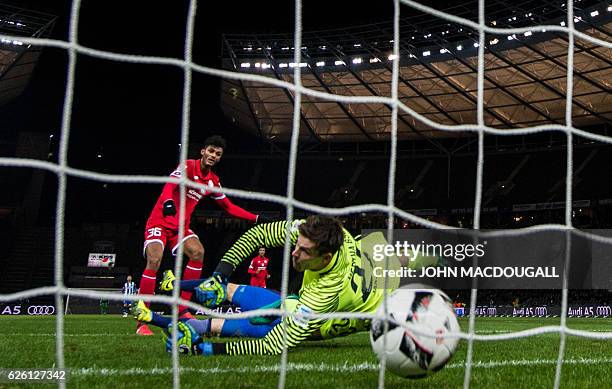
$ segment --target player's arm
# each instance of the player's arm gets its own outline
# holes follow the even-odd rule
[[[231,247],[225,254],[215,269],[215,273],[221,273],[224,277],[229,278],[235,269],[256,250],[260,247],[284,247],[287,225],[286,220],[277,222],[261,224],[251,228],[244,233]],[[295,244],[297,237],[297,227],[301,221],[295,221],[291,223],[291,243]]]
[[[253,259],[250,264],[248,271],[249,274],[256,274],[255,263],[256,259]]]
[[[215,201],[223,210],[232,216],[236,218],[246,220],[254,224],[257,220],[258,216],[240,207],[233,203],[225,196],[220,198],[216,198]]]

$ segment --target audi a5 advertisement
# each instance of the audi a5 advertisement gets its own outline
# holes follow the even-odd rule
[[[0,315],[29,315],[33,316],[38,315],[52,315],[56,313],[55,305],[51,304],[9,304],[5,305],[0,305]]]

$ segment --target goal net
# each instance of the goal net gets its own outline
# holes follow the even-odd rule
[[[565,232],[568,247],[571,234],[578,234],[610,244],[609,239],[579,231],[572,226],[572,206],[573,137],[584,137],[595,142],[612,143],[612,138],[588,132],[574,127],[572,122],[574,70],[574,43],[577,38],[612,50],[612,43],[588,35],[575,28],[574,5],[572,0],[567,1],[567,17],[562,25],[534,25],[518,28],[498,28],[485,23],[485,0],[479,0],[477,22],[439,11],[410,0],[394,0],[393,33],[393,58],[402,56],[400,34],[400,14],[404,7],[412,8],[477,31],[478,39],[474,44],[478,49],[477,107],[476,124],[442,125],[418,113],[399,100],[398,89],[400,67],[399,60],[392,61],[391,92],[389,96],[349,96],[310,89],[302,85],[302,66],[293,66],[292,83],[255,74],[223,70],[198,65],[192,58],[195,18],[198,6],[198,0],[190,0],[187,22],[183,58],[169,58],[115,53],[84,46],[79,43],[79,15],[83,0],[73,0],[70,19],[69,37],[67,41],[18,37],[0,35],[1,39],[18,39],[25,44],[63,49],[68,53],[67,77],[60,138],[58,163],[29,159],[0,157],[0,165],[8,167],[42,169],[56,174],[58,178],[54,258],[55,262],[54,285],[0,296],[0,301],[4,302],[46,295],[55,295],[56,317],[56,368],[65,368],[64,312],[75,310],[77,301],[84,299],[95,302],[104,299],[119,305],[125,296],[118,292],[69,289],[64,283],[65,210],[67,178],[72,177],[111,183],[179,183],[182,197],[186,192],[187,178],[175,179],[157,176],[105,174],[95,171],[81,170],[70,166],[68,160],[75,86],[75,69],[77,62],[77,54],[99,59],[142,64],[153,64],[177,68],[183,71],[183,96],[181,126],[181,145],[189,145],[192,77],[195,73],[235,80],[255,82],[286,89],[293,94],[294,104],[286,196],[224,188],[222,192],[240,198],[272,202],[285,206],[287,221],[293,220],[296,207],[307,211],[335,215],[345,215],[363,212],[382,212],[388,215],[389,239],[397,217],[428,228],[437,229],[447,227],[399,209],[394,201],[398,140],[398,115],[407,114],[417,121],[441,131],[474,133],[478,143],[475,195],[473,210],[473,229],[480,230],[483,192],[484,140],[486,135],[513,136],[545,132],[565,133],[567,144],[565,211],[565,223],[541,225],[524,229],[501,231],[498,235],[528,234],[534,231],[553,230]],[[387,194],[387,202],[383,204],[367,204],[342,208],[327,208],[298,201],[295,197],[296,164],[299,142],[301,102],[304,95],[324,100],[348,104],[375,103],[391,106],[390,149]],[[485,54],[488,43],[487,34],[509,36],[534,32],[543,30],[553,31],[566,35],[568,40],[565,121],[564,125],[548,124],[529,128],[499,129],[488,126],[485,122],[484,82]],[[567,334],[597,339],[612,339],[612,333],[573,330],[567,326],[568,287],[566,279],[561,294],[562,307],[559,326],[541,327],[526,331],[489,335],[476,334],[475,313],[478,297],[478,284],[471,289],[468,332],[456,334],[467,341],[467,354],[463,386],[467,388],[471,382],[475,341],[504,340],[553,332],[560,333],[560,340],[554,387],[560,387]],[[157,295],[145,296],[152,301],[173,304],[172,317],[176,326],[179,301],[195,309],[202,309],[199,305],[179,300],[179,292],[176,288],[171,297]],[[304,1],[295,0],[295,17],[294,48],[302,48],[302,8]],[[287,295],[289,279],[290,243],[288,238],[284,250],[281,293],[283,300]],[[280,359],[279,388],[285,387],[287,372],[287,351],[285,347]],[[173,350],[173,386],[178,389],[180,382],[178,350]],[[210,311],[212,317],[243,318],[261,315],[260,310],[231,315]],[[359,317],[372,319],[373,315],[340,313],[323,316],[329,318]],[[183,269],[181,246],[178,253],[174,272],[179,278]],[[381,364],[378,387],[385,387],[384,358]],[[189,147],[182,147],[180,154],[181,166],[185,166]],[[294,49],[293,63],[303,63],[303,52]],[[181,206],[179,212],[181,218],[186,210]],[[271,312],[292,315],[284,310]],[[180,238],[186,234],[181,224]],[[65,304],[67,295],[71,301]]]

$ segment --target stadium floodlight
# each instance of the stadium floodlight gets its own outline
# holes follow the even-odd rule
[[[375,57],[374,58],[370,58],[369,61],[370,63],[374,63],[381,62],[379,58]]]
[[[296,63],[292,62],[290,64],[289,62],[289,67],[292,68],[294,68],[296,65]]]
[[[494,27],[497,23],[496,20],[492,20],[494,21],[491,21],[491,23]]]
[[[361,47],[361,44],[357,43],[352,46],[354,47]]]
[[[608,6],[607,9],[608,12],[612,12],[612,5],[610,6]]]
[[[462,45],[459,45],[455,48],[459,51],[461,51],[463,49]]]
[[[302,68],[309,66],[308,65],[307,63],[303,63],[303,62],[299,64],[299,67]]]
[[[361,64],[362,62],[362,58],[360,57],[356,57],[358,58],[354,58],[352,61],[353,64]]]
[[[509,35],[508,37],[507,35],[507,40],[513,40],[515,37],[515,35]]]
[[[334,63],[336,66],[345,65],[345,62],[341,60],[336,60]]]
[[[320,62],[316,62],[316,66],[319,67],[325,66],[325,62],[323,61],[318,61]]]
[[[251,64],[247,62],[243,62],[245,63],[241,63],[241,68],[250,68]]]
[[[319,46],[319,49],[324,50],[326,50],[326,45],[321,45],[323,46]]]
[[[287,63],[280,63],[279,66],[281,68],[287,68],[288,64],[287,66]]]
[[[390,54],[388,57],[388,60],[392,61],[396,59],[397,57],[398,56],[394,54]]]
[[[599,15],[599,11],[595,10],[594,12],[593,10],[590,14],[591,17],[595,17]]]
[[[256,63],[254,64],[255,68],[260,68],[261,67],[261,63]]]
[[[492,45],[494,45],[497,44],[499,41],[499,39],[496,38],[488,42]]]
[[[479,46],[479,42],[478,44],[477,42],[472,45],[476,48],[480,47]]]
[[[281,50],[285,51],[289,50],[289,47],[282,47]]]
[[[448,49],[444,48],[443,48],[439,50],[440,54],[448,53],[449,52]]]
[[[267,69],[271,68],[271,65],[267,63],[262,63],[262,69]]]
[[[528,31],[524,33],[524,37],[525,36],[527,37],[532,35],[532,32],[530,31]]]
[[[560,24],[561,26],[565,26],[566,25],[565,21],[561,21]]]
[[[424,56],[428,56],[432,53],[430,51],[426,51],[422,53],[423,56],[426,57]]]

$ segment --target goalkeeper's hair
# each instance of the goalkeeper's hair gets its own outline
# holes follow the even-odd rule
[[[209,146],[219,147],[225,150],[227,145],[225,139],[222,137],[218,135],[213,135],[205,139],[204,146],[205,148]]]
[[[306,221],[299,226],[299,233],[317,244],[317,247],[319,254],[324,254],[329,253],[334,254],[341,247],[344,237],[342,223],[336,218],[324,215],[312,215],[307,218]]]

